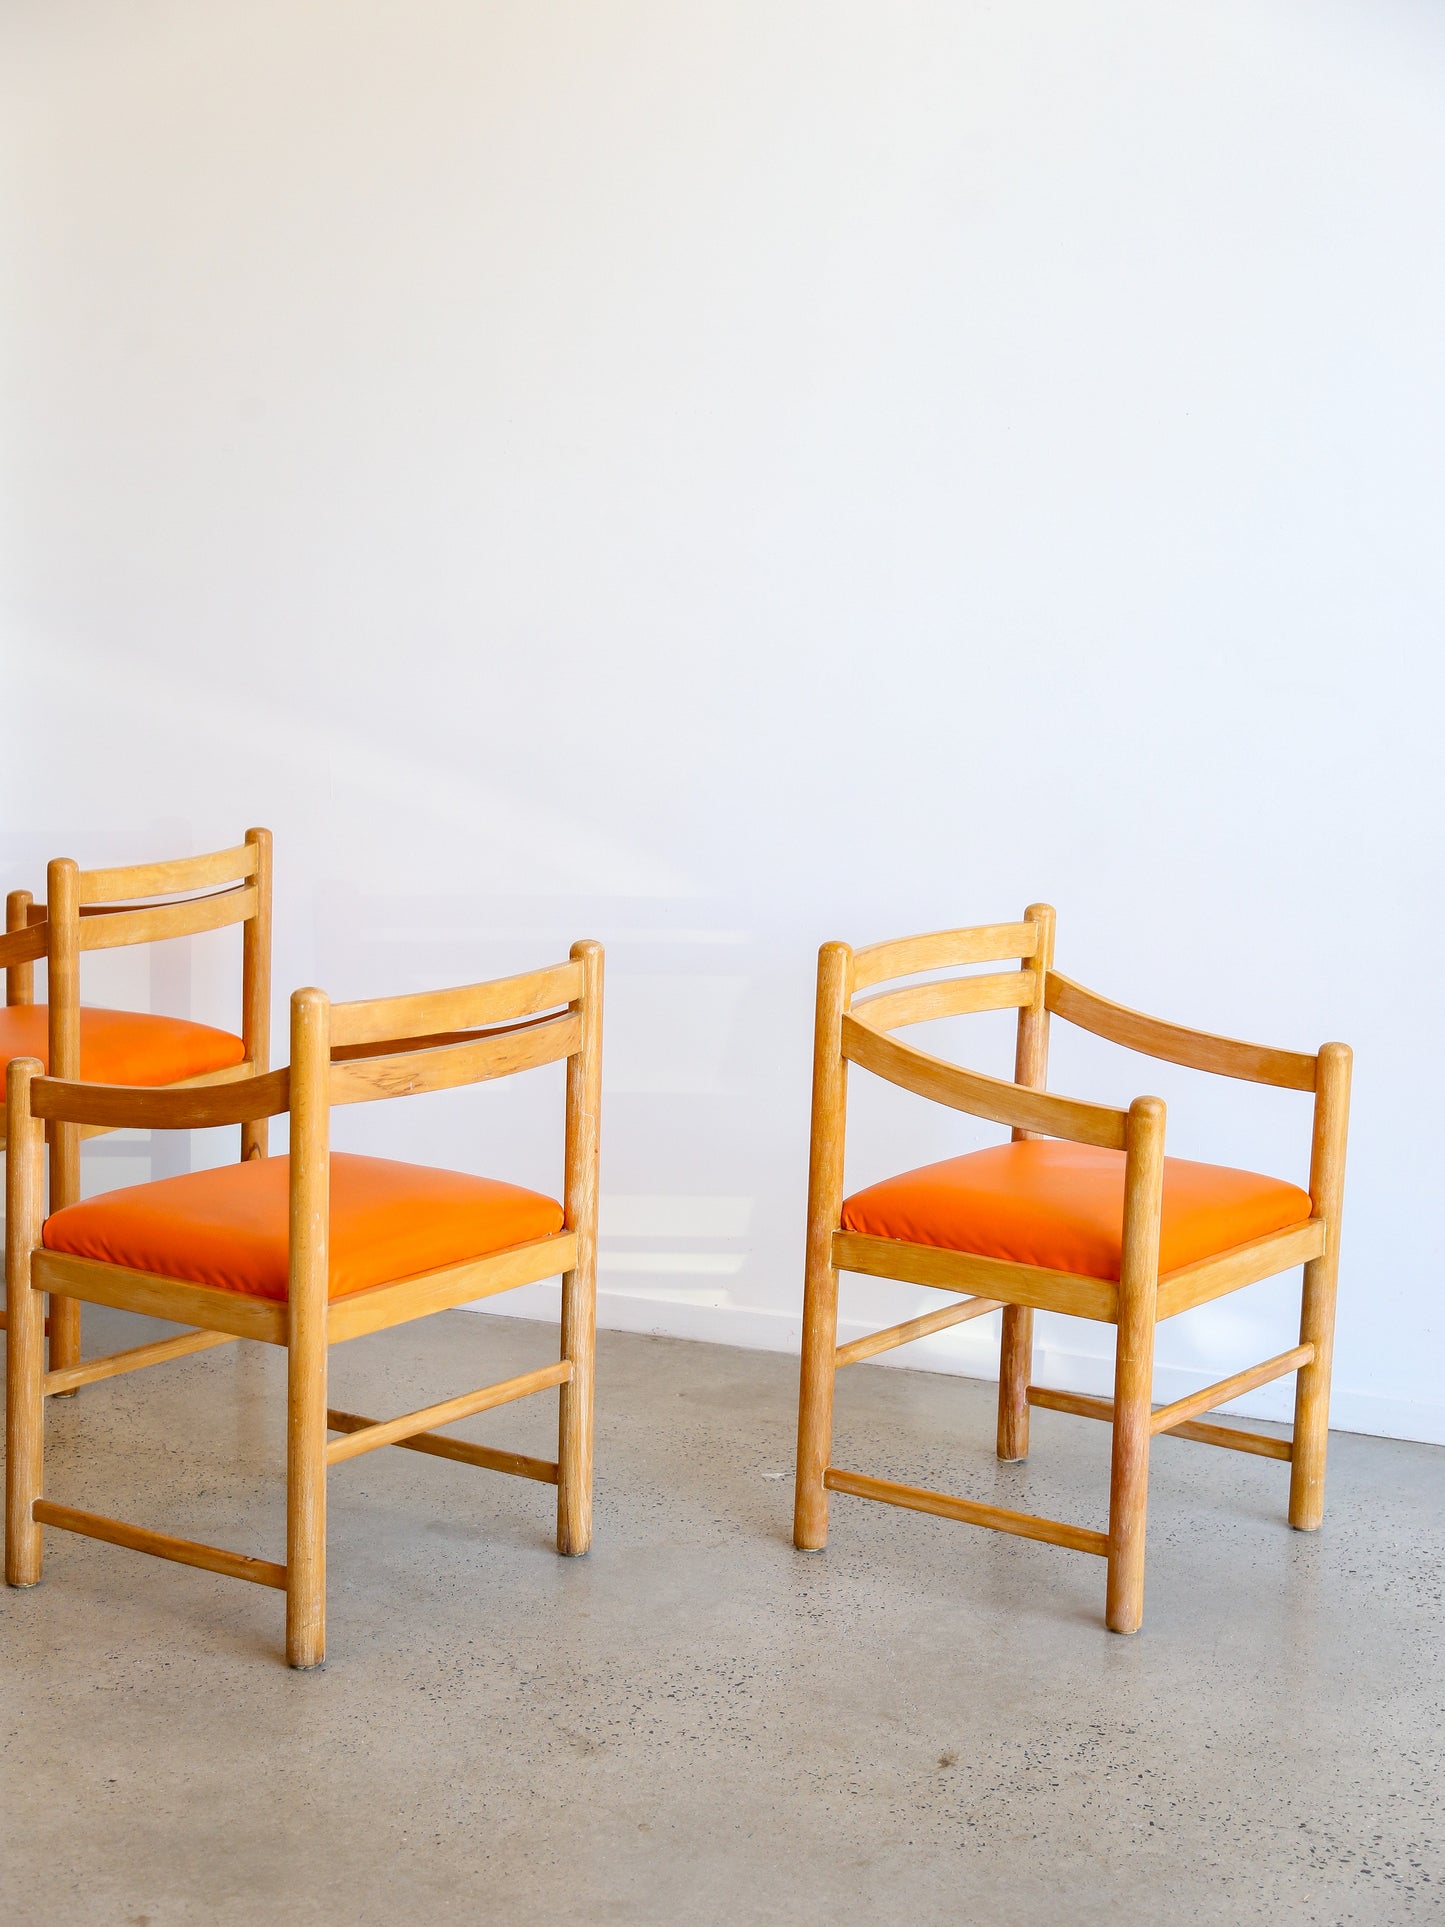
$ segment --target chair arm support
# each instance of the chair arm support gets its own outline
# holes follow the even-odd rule
[[[1080,1028],[1142,1054],[1190,1068],[1252,1082],[1307,1092],[1315,1091],[1318,1061],[1313,1055],[1276,1049],[1178,1026],[1111,1002],[1051,969],[1046,979],[1045,1009]]]
[[[989,1121],[1071,1141],[1118,1150],[1125,1149],[1128,1113],[1114,1108],[1042,1092],[962,1068],[877,1031],[862,1018],[849,1012],[842,1017],[842,1054],[845,1059],[915,1094]]]
[[[30,1115],[50,1121],[117,1128],[189,1130],[253,1122],[285,1113],[289,1107],[289,1070],[281,1069],[206,1086],[156,1088],[89,1083],[36,1076],[30,1086]]]

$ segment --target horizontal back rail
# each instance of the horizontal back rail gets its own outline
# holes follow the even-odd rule
[[[258,891],[254,884],[247,883],[210,895],[136,909],[91,908],[81,917],[78,942],[82,951],[105,949],[199,934],[245,921],[258,913]]]
[[[245,881],[257,873],[258,845],[245,844],[228,850],[148,864],[81,871],[78,876],[78,901],[81,906],[132,901],[204,889],[215,884]]]
[[[509,977],[438,991],[332,1005],[330,1021],[333,1048],[383,1040],[398,1041],[450,1031],[469,1030],[529,1017],[579,999],[584,990],[584,966],[576,960]]]
[[[285,1113],[289,1106],[290,1073],[286,1068],[213,1085],[165,1088],[94,1084],[40,1076],[29,1087],[32,1115],[46,1120],[116,1128],[171,1129],[199,1129],[253,1122]]]
[[[929,970],[981,963],[1019,961],[1037,954],[1039,926],[1029,921],[930,933],[870,945],[856,951],[853,958],[853,983],[856,991],[884,981]]]
[[[1312,1092],[1316,1084],[1316,1059],[1313,1055],[1276,1049],[1184,1028],[1113,1003],[1052,970],[1046,979],[1045,1008],[1078,1027],[1140,1053],[1189,1068],[1292,1090]]]
[[[424,1051],[443,1046],[471,1042],[533,1028],[553,1021],[555,1013],[549,1012],[539,1016],[521,1020],[512,1024],[438,1032],[420,1036],[399,1037],[331,1047],[331,1062],[337,1063],[377,1057],[404,1051]]]
[[[1035,1000],[1037,973],[1018,970],[942,980],[876,993],[852,1004],[853,1012],[876,1029],[884,1030],[945,1017],[1029,1006]]]
[[[1118,1150],[1125,1149],[1127,1113],[1109,1107],[1036,1091],[957,1066],[884,1035],[851,1013],[842,1017],[842,1054],[848,1060],[894,1084],[947,1106],[1012,1128],[1020,1128],[1069,1141]]]
[[[330,1103],[337,1105],[429,1092],[482,1082],[559,1061],[580,1050],[582,1042],[581,1014],[568,1012],[537,1025],[504,1031],[468,1042],[441,1045],[393,1054],[333,1062],[330,1074]]]

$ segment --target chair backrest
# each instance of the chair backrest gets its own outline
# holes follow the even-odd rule
[[[1049,1017],[1047,990],[1053,955],[1055,913],[1049,905],[1035,904],[1019,923],[988,925],[903,938],[854,951],[845,944],[825,944],[820,956],[815,1055],[815,1125],[820,1114],[834,1120],[826,1135],[836,1136],[839,1156],[845,1114],[846,1065],[850,1062],[923,1097],[1010,1127],[1015,1140],[1044,1134],[1111,1148],[1124,1148],[1127,1114],[1108,1107],[1045,1095]],[[1019,1012],[1013,1082],[966,1070],[887,1034],[906,1025],[947,1016],[1013,1008]],[[901,977],[970,965],[1015,962],[1017,969],[944,978],[858,996],[859,992]]]
[[[53,1076],[72,1080],[80,1076],[80,953],[186,936],[242,924],[243,973],[241,1030],[247,1061],[256,1072],[267,1069],[269,1046],[271,902],[271,832],[253,827],[238,848],[156,863],[86,871],[66,857],[48,864],[45,917],[50,1065]],[[34,905],[16,905],[7,918],[38,914]]]
[[[1048,1014],[1045,1004],[1046,980],[1053,953],[1055,914],[1049,905],[1031,905],[1020,922],[938,932],[876,944],[852,953],[851,981],[845,1008],[881,1032],[928,1020],[992,1010],[1020,1010],[1016,1082],[1041,1088],[1046,1067]],[[943,978],[877,992],[873,987],[899,978],[961,966],[1005,962],[1018,964],[1017,969]]]
[[[932,1019],[1004,1009],[1019,1010],[1014,1081],[1027,1088],[1042,1089],[1046,1083],[1048,1044],[1047,976],[1052,965],[1056,918],[1052,906],[1034,903],[1018,923],[981,926],[906,938],[869,946],[853,954],[852,985],[845,1009],[881,1032]],[[857,997],[856,992],[902,977],[961,965],[1016,962],[1018,969],[936,979]],[[1035,1134],[1015,1126],[1015,1140]]]
[[[445,990],[333,1006],[325,993],[313,987],[295,992],[291,1001],[290,1130],[291,1314],[293,1321],[325,1300],[329,1209],[329,1113],[332,1106],[475,1084],[565,1058],[567,1066],[563,1203],[565,1226],[590,1244],[596,1236],[603,952],[599,943],[583,940],[572,946],[568,962],[503,979]]]
[[[1316,1091],[1320,1061],[1317,1055],[1276,1049],[1190,1030],[1114,1004],[1055,971],[1053,963],[1055,916],[1049,905],[1035,904],[1018,924],[991,925],[894,940],[854,952],[845,944],[824,945],[820,958],[814,1103],[841,1120],[844,1114],[844,1066],[849,1062],[925,1097],[1012,1127],[1014,1139],[1043,1135],[1123,1149],[1127,1134],[1127,1112],[1045,1094],[1050,1015],[1143,1054],[1220,1075],[1307,1092]],[[964,1069],[890,1037],[890,1031],[928,1019],[1010,1007],[1019,1011],[1015,1074],[1012,1084]],[[1016,971],[980,972],[874,992],[892,979],[966,965],[1017,961]]]

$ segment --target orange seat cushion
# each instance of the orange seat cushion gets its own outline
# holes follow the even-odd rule
[[[902,1174],[856,1193],[844,1203],[841,1222],[846,1230],[1113,1281],[1120,1277],[1125,1156],[1121,1152],[1050,1140],[1028,1140],[954,1158]],[[1291,1184],[1247,1171],[1166,1157],[1164,1162],[1160,1268],[1165,1273],[1311,1218],[1309,1194]]]
[[[246,1055],[242,1039],[227,1032],[183,1019],[140,1012],[84,1007],[80,1009],[80,1076],[84,1081],[156,1087],[240,1064]],[[0,1007],[0,1065],[18,1057],[37,1057],[48,1070],[48,1006],[38,1005]]]
[[[289,1158],[280,1155],[119,1189],[63,1209],[46,1220],[42,1239],[47,1249],[252,1296],[284,1301],[288,1294]],[[338,1153],[331,1156],[329,1296],[333,1298],[552,1235],[563,1226],[562,1206],[550,1198],[505,1182],[388,1160]]]

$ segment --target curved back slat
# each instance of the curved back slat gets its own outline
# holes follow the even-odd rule
[[[257,844],[247,843],[233,849],[155,863],[79,872],[77,883],[80,906],[118,903],[201,890],[219,884],[245,881],[256,874],[259,858]]]
[[[203,933],[242,922],[256,915],[259,895],[254,884],[248,883],[206,896],[188,898],[178,902],[128,909],[88,906],[82,910],[79,928],[79,948],[84,951],[113,948]]]
[[[891,979],[937,969],[980,963],[1019,961],[1034,956],[1038,947],[1038,926],[1030,921],[931,933],[884,942],[857,950],[853,955],[853,989],[857,991]]]
[[[574,960],[514,976],[451,989],[331,1005],[331,1038],[333,1047],[384,1041],[399,1042],[452,1031],[474,1030],[529,1017],[582,998],[585,980],[582,962]]]
[[[582,1017],[572,1011],[538,1024],[506,1030],[466,1042],[437,1044],[400,1053],[332,1061],[330,1073],[330,1103],[338,1105],[434,1091],[484,1082],[571,1057],[582,1045]]]
[[[929,1020],[994,1010],[1023,1008],[1032,1004],[1036,993],[1035,973],[1020,970],[946,979],[883,992],[857,1000],[850,1006],[854,1013],[876,1029],[887,1030]]]

